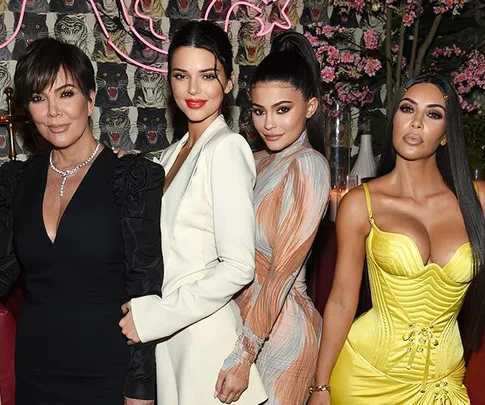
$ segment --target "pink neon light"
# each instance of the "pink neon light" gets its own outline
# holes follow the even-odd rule
[[[109,45],[122,57],[129,62],[142,68],[164,74],[167,74],[167,69],[159,68],[150,65],[146,65],[133,59],[128,55],[119,49],[115,43],[111,40],[110,35],[103,22],[94,0],[89,0],[97,20],[106,38]],[[261,27],[256,36],[264,36],[271,32],[276,26],[282,29],[290,29],[292,25],[286,11],[291,0],[287,0],[280,11],[286,23],[282,24],[275,22],[271,23],[267,29],[265,29],[265,21],[260,17],[254,17],[259,22]],[[121,0],[122,10],[124,18],[130,29],[137,38],[148,47],[155,51],[166,55],[168,52],[151,44],[139,34],[131,22],[126,7],[123,0]],[[6,47],[14,40],[18,33],[23,22],[27,0],[22,0],[22,4],[17,25],[11,37],[7,39],[4,43],[0,44],[0,49]],[[246,6],[254,9],[260,14],[262,14],[262,9],[254,4],[244,1],[238,1],[231,6],[226,17],[224,29],[227,33],[230,21],[230,17],[235,8],[242,6]],[[148,21],[150,30],[153,35],[161,40],[166,40],[166,36],[160,35],[156,33],[153,25],[153,19],[139,11],[139,6],[140,0],[136,0],[134,7],[135,14],[140,18]],[[204,16],[204,20],[208,20],[209,13],[214,6],[217,0],[212,0],[208,7]],[[276,0],[263,0],[264,5],[268,5]]]
[[[27,4],[27,0],[22,0],[22,4],[19,17],[19,22],[18,20],[17,26],[13,33],[11,37],[7,39],[4,43],[0,44],[0,49],[4,48],[5,47],[13,41],[18,34],[18,33],[23,22],[25,10]]]
[[[146,65],[133,59],[128,55],[119,49],[115,43],[111,40],[110,35],[105,26],[101,18],[99,11],[96,6],[93,0],[89,0],[93,8],[96,17],[104,34],[108,40],[108,44],[122,57],[129,62],[135,65],[143,68],[147,70],[153,71],[164,74],[168,73],[167,69],[160,68],[150,65]]]
[[[145,38],[140,35],[130,20],[129,14],[125,4],[123,0],[119,0],[122,8],[122,13],[125,20],[133,34],[144,44],[148,47],[155,51],[159,53],[168,54],[168,52],[148,42]],[[167,38],[164,36],[156,35],[160,39],[164,40]],[[142,18],[135,9],[135,13]],[[150,19],[149,24],[151,21],[151,17],[147,17]],[[150,30],[152,31],[152,26],[150,26]]]
[[[135,2],[134,9],[135,13],[138,17],[143,19],[148,20],[151,33],[156,37],[162,40],[166,40],[166,36],[160,35],[155,32],[153,25],[153,20],[151,17],[139,12],[139,6],[140,0],[136,0]],[[123,3],[123,0],[120,1]]]

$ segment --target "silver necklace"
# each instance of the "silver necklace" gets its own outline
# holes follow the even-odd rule
[[[65,185],[68,178],[73,175],[77,172],[83,167],[87,165],[96,155],[100,147],[99,141],[96,141],[96,147],[88,158],[73,168],[68,170],[61,170],[56,167],[53,162],[53,150],[51,150],[49,157],[49,164],[51,169],[62,176],[62,179],[60,189],[60,197],[63,197]]]

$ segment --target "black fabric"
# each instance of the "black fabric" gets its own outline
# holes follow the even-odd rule
[[[13,227],[13,239],[9,246],[14,248],[16,266],[23,272],[24,286],[24,302],[18,324],[16,349],[17,405],[110,405],[123,404],[123,395],[145,399],[154,399],[155,366],[154,361],[154,348],[139,344],[139,349],[130,349],[117,324],[122,316],[120,307],[132,296],[160,292],[163,270],[161,258],[160,221],[160,197],[163,180],[163,170],[160,166],[137,159],[117,159],[111,151],[104,149],[93,163],[67,207],[59,224],[56,240],[52,244],[46,232],[42,215],[42,205],[48,169],[48,156],[39,157],[29,164],[15,187],[11,213],[12,219],[3,223]],[[9,252],[8,237],[0,236],[1,256]],[[7,273],[4,266],[1,273]]]
[[[130,298],[153,294],[161,295],[163,265],[161,247],[160,222],[162,189],[164,180],[163,168],[139,156],[129,155],[122,158],[114,176],[114,185],[115,201],[121,205],[121,221],[125,252],[125,262],[128,294]],[[154,399],[156,391],[156,373],[155,352],[156,342],[150,342],[131,346],[131,358],[126,378],[124,392],[127,397],[142,399]]]
[[[13,224],[12,207],[13,197],[18,179],[23,171],[26,164],[18,161],[12,161],[3,164],[0,168],[0,298],[6,295],[13,285],[17,278],[20,272],[20,267],[15,255],[13,243]]]

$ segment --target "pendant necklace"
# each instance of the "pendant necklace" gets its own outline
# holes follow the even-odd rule
[[[59,169],[54,165],[53,160],[53,150],[51,150],[49,157],[49,164],[51,169],[55,172],[62,176],[62,179],[60,189],[60,197],[63,197],[65,185],[68,178],[73,175],[77,172],[83,167],[90,163],[97,153],[100,147],[99,141],[96,141],[96,147],[88,158],[73,168],[68,170],[63,170]]]

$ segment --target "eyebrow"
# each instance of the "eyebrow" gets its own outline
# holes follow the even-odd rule
[[[286,100],[282,100],[284,101],[280,101],[272,105],[271,107],[277,107],[283,104],[292,104],[293,102],[294,101]],[[262,108],[264,108],[265,107],[257,103],[255,103],[253,101],[252,105],[255,106]]]
[[[425,107],[431,108],[435,108],[438,107],[442,109],[446,112],[446,111],[445,107],[440,104],[439,104],[433,103],[435,104],[429,104]],[[415,101],[409,98],[402,98],[401,101],[407,101],[414,105],[418,105],[419,104]]]
[[[218,73],[219,71],[219,69],[212,67],[210,68],[208,68],[202,69],[198,71],[199,73],[214,72]],[[172,69],[172,71],[178,71],[184,73],[188,73],[188,71],[184,69],[175,67],[175,68]]]

